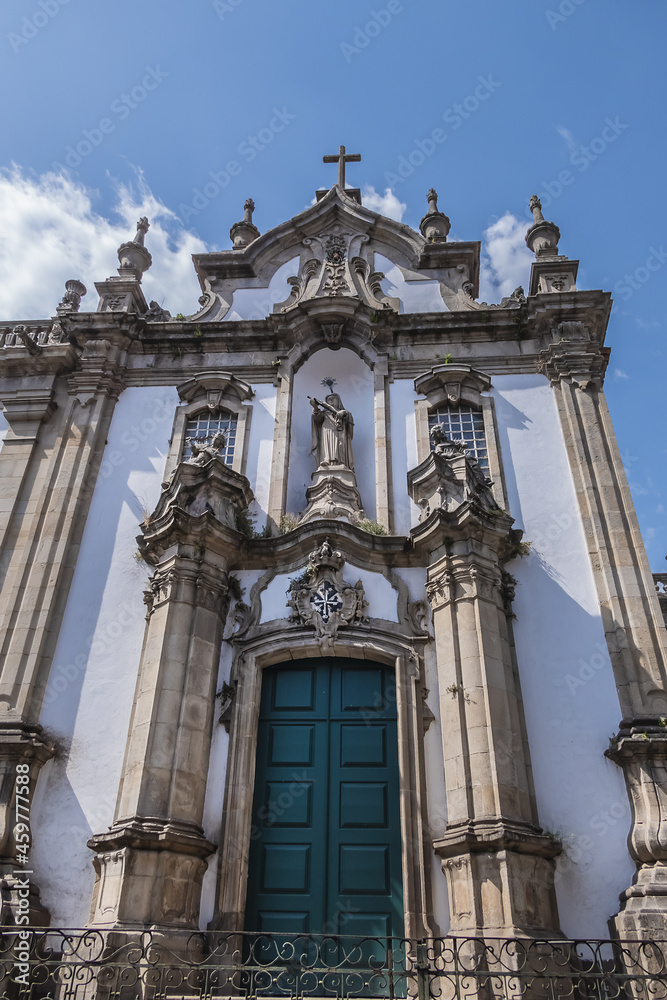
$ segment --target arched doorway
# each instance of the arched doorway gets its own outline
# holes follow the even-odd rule
[[[246,930],[290,933],[299,932],[384,936],[404,934],[395,671],[390,667],[368,660],[323,657],[278,664],[264,668],[259,719],[245,922]]]

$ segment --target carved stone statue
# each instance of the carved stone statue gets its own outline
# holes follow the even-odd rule
[[[312,433],[312,452],[315,456],[318,468],[343,467],[353,470],[354,466],[352,448],[352,442],[354,421],[351,413],[345,409],[338,393],[332,392],[326,396],[324,401],[309,397],[313,409],[311,425]]]
[[[206,439],[188,439],[192,450],[192,455],[188,460],[188,464],[203,466],[208,464],[213,458],[220,457],[222,451],[225,447],[226,441],[224,434],[219,430],[213,437],[209,444]]]

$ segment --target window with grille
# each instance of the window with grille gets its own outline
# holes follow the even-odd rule
[[[460,440],[466,443],[469,453],[476,459],[485,475],[489,476],[489,465],[484,426],[484,420],[482,412],[467,405],[463,405],[453,408],[443,406],[429,412],[429,430],[437,424],[441,424],[449,440]],[[431,451],[435,447],[432,442]]]
[[[237,423],[237,415],[226,411],[220,411],[214,414],[207,411],[198,415],[187,421],[185,433],[185,442],[183,450],[183,460],[187,460],[192,454],[192,450],[189,439],[195,439],[209,443],[217,432],[221,431],[225,437],[225,447],[221,453],[225,463],[230,466],[233,464],[234,450],[236,441]]]

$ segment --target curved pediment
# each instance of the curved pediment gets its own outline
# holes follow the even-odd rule
[[[418,290],[421,283],[438,283],[444,309],[454,310],[475,308],[471,297],[476,295],[479,273],[479,243],[449,243],[445,240],[429,241],[408,226],[366,208],[336,185],[314,204],[298,215],[240,248],[194,255],[193,259],[203,291],[201,311],[196,320],[223,320],[231,308],[235,292],[250,289],[267,289],[277,270],[291,260],[295,262],[295,272],[288,277],[289,294],[272,308],[274,313],[287,314],[312,299],[347,300],[361,302],[374,310],[426,311],[402,308],[400,297],[387,294],[381,286],[386,277],[375,257],[391,262],[405,280]]]

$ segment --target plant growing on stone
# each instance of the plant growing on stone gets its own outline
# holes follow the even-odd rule
[[[375,520],[365,518],[358,522],[358,527],[362,530],[368,533],[379,536],[383,535],[387,535],[387,531],[385,527]]]
[[[281,516],[279,524],[279,531],[281,535],[287,534],[296,529],[298,525],[298,519],[296,515],[290,513],[286,513]]]
[[[235,519],[236,529],[245,537],[249,539],[256,537],[256,534],[254,526],[254,518],[251,516],[246,507],[241,509],[237,508],[235,514]]]

